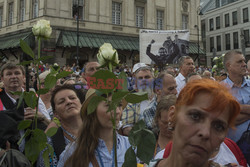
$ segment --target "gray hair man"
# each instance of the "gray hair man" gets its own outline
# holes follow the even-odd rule
[[[247,71],[244,55],[240,51],[236,51],[232,50],[232,51],[227,52],[224,57],[224,65],[225,69],[228,73],[228,77],[224,80],[222,82],[226,83],[229,87],[231,90],[232,95],[237,99],[241,106],[241,113],[237,116],[236,121],[236,128],[235,130],[231,129],[229,130],[228,137],[234,141],[237,142],[241,139],[242,140],[246,140],[246,138],[242,137],[244,132],[245,132],[250,124],[250,80],[246,79],[245,78]],[[249,152],[247,155],[246,149],[241,147],[240,145],[239,145],[245,157],[248,161],[249,164],[250,162]],[[248,142],[246,141],[240,141],[243,142]]]
[[[152,85],[154,77],[153,74],[152,68],[148,66],[143,63],[138,63],[134,65],[133,70],[135,78],[135,90],[138,92],[147,92],[149,96],[148,95],[148,100],[145,100],[139,103],[134,104],[128,103],[126,107],[123,111],[121,119],[123,125],[122,130],[122,131],[124,135],[128,135],[134,124],[137,122],[144,111],[145,109],[148,105],[153,95],[153,90]]]
[[[195,70],[194,62],[192,58],[189,56],[182,56],[179,60],[179,69],[180,71],[178,75],[175,79],[176,79],[177,87],[177,93],[179,94],[181,90],[186,84],[186,79],[189,74],[194,72]]]

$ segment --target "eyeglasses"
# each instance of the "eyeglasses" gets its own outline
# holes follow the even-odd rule
[[[83,84],[74,84],[74,88],[78,90],[80,89],[84,89],[87,90],[88,88],[88,86]]]

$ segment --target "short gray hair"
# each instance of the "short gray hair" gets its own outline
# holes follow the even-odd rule
[[[223,62],[225,71],[227,72],[226,63],[228,63],[234,55],[238,55],[238,54],[242,55],[242,52],[240,51],[234,50],[232,50],[230,51],[225,54]]]
[[[179,67],[180,67],[185,63],[183,62],[187,59],[193,59],[189,56],[181,56],[179,59]]]

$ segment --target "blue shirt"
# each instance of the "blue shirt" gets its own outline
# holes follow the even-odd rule
[[[99,150],[100,151],[100,155],[103,162],[104,167],[112,167],[113,155],[114,154],[113,149],[110,154],[105,144],[105,142],[101,139],[99,139],[99,141],[98,148],[96,149],[95,154],[97,161],[100,167],[101,167],[101,164],[99,159],[98,156],[97,149]],[[124,160],[125,154],[128,148],[131,146],[129,142],[127,137],[117,134],[117,159],[118,167],[122,167]],[[72,155],[75,150],[76,146],[77,146],[75,142],[74,143],[67,145],[66,149],[64,150],[60,156],[60,159],[57,167],[63,167],[67,159]],[[89,167],[93,167],[92,163],[89,163]]]
[[[221,82],[223,82],[227,84],[231,89],[231,92],[232,94],[237,100],[240,104],[246,104],[250,105],[250,80],[243,78],[243,82],[240,88],[233,85],[235,84],[227,77],[226,79]],[[241,124],[237,125],[235,130],[231,129],[229,129],[228,138],[232,139],[235,142],[237,142],[245,131],[246,131],[250,122],[250,120],[249,120],[247,121],[246,121]]]

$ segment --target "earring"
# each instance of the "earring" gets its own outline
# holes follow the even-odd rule
[[[171,122],[168,122],[168,130],[172,131],[173,129],[174,131],[174,127],[173,127]]]

